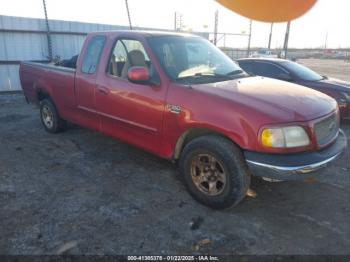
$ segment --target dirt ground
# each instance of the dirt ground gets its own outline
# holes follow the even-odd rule
[[[296,181],[277,183],[268,183],[257,178],[253,179],[252,189],[257,193],[257,197],[248,197],[238,206],[233,209],[224,211],[214,211],[195,202],[189,195],[179,180],[176,167],[170,163],[138,149],[89,130],[72,125],[67,132],[55,135],[46,133],[40,123],[38,110],[32,105],[26,104],[22,95],[1,95],[0,100],[0,254],[153,254],[350,254],[350,178],[349,147],[344,156],[332,167],[316,174],[317,180],[308,182]],[[333,73],[328,68],[329,63],[316,63],[312,61],[304,61],[316,64],[319,71]],[[350,138],[350,125],[343,125],[344,130]]]

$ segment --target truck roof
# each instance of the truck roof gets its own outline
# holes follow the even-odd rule
[[[93,34],[91,35],[98,34],[103,34],[112,36],[115,35],[122,34],[120,33],[126,34],[130,36],[139,36],[141,35],[145,37],[160,36],[170,36],[189,37],[200,37],[198,36],[193,34],[187,33],[168,31],[162,31],[144,30],[115,30],[111,31],[100,31],[88,33],[90,34],[88,35]]]

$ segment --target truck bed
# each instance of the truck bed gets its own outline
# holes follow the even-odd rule
[[[56,66],[52,64],[48,64],[32,62],[21,62],[19,72],[23,91],[28,102],[33,103],[39,103],[39,96],[44,95],[48,95],[55,100],[55,104],[60,106],[59,110],[65,107],[70,108],[75,105],[75,77],[76,71],[75,69],[61,66]]]

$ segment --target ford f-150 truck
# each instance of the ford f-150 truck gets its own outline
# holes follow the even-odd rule
[[[75,66],[65,67],[23,61],[20,66],[20,77],[26,101],[40,105],[40,115],[44,128],[51,133],[63,131],[69,121],[119,139],[177,163],[180,169],[184,183],[194,198],[200,202],[214,208],[226,208],[236,205],[244,198],[249,187],[251,174],[277,180],[302,179],[336,159],[347,145],[346,137],[339,127],[339,112],[335,100],[319,92],[293,84],[262,77],[250,77],[241,68],[207,40],[196,36],[163,32],[114,31],[89,33]]]

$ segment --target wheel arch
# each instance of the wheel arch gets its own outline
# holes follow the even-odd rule
[[[45,89],[38,87],[36,89],[36,94],[37,100],[40,104],[40,100],[41,101],[48,98],[48,99],[52,100],[51,95],[50,97],[49,91],[48,93]]]
[[[36,101],[38,104],[44,99],[48,98],[53,102],[54,102],[52,94],[52,91],[49,84],[42,78],[37,81],[33,83],[33,89],[35,92],[36,97]]]
[[[181,153],[186,145],[195,139],[206,135],[214,135],[222,137],[228,140],[233,143],[239,147],[241,147],[235,141],[228,136],[221,132],[213,129],[207,128],[193,127],[188,129],[180,135],[181,136],[177,139],[173,154],[173,160],[177,161],[180,157]]]

